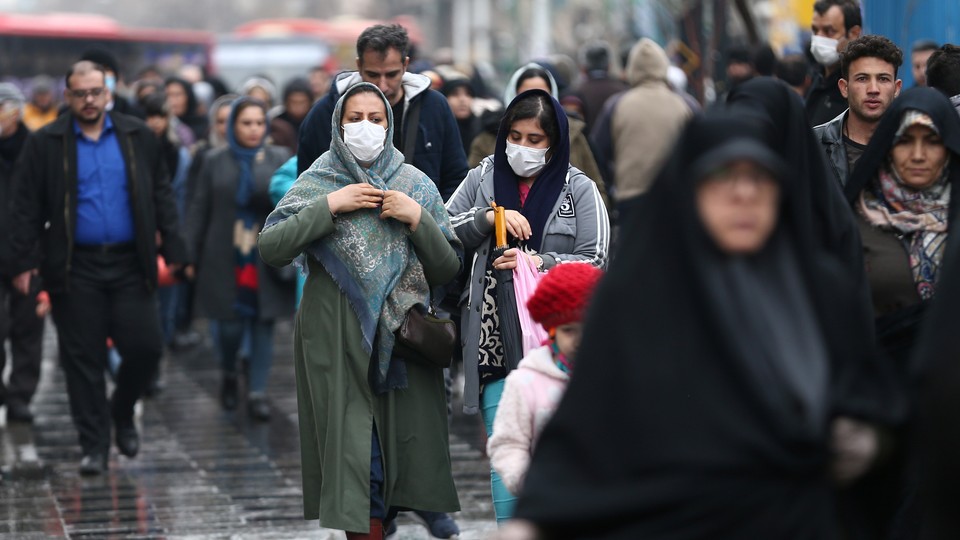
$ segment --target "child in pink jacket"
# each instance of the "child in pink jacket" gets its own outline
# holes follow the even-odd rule
[[[555,266],[541,280],[527,304],[532,318],[546,329],[551,339],[543,346],[531,351],[520,362],[517,368],[508,375],[494,423],[493,434],[488,441],[488,453],[492,466],[501,477],[506,488],[514,495],[519,493],[537,438],[558,405],[568,382],[581,334],[581,320],[592,291],[602,275],[602,271],[587,263],[568,263]]]

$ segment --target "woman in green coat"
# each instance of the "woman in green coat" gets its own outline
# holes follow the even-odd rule
[[[405,163],[402,154],[393,147],[393,119],[390,105],[375,85],[361,83],[350,88],[338,102],[333,117],[331,147],[296,182],[269,217],[259,240],[260,255],[269,265],[282,266],[294,261],[308,273],[294,331],[305,519],[319,519],[322,527],[346,530],[349,538],[382,538],[382,523],[401,509],[449,512],[460,510],[451,471],[443,370],[393,355],[394,333],[414,304],[430,304],[430,288],[450,282],[460,271],[462,252],[436,187],[424,173]]]

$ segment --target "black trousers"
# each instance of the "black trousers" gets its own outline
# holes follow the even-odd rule
[[[143,272],[134,251],[101,253],[101,252],[74,251],[67,291],[52,295],[52,309],[58,335],[61,366],[64,372],[73,422],[78,431],[79,442],[84,454],[99,452],[109,454],[111,422],[131,422],[135,404],[141,396],[151,374],[156,368],[162,353],[162,340],[156,295],[146,287]],[[109,336],[123,359],[116,378],[116,387],[110,404],[107,400],[105,374],[108,365],[106,340]]]
[[[0,279],[0,404],[16,403],[28,406],[37,388],[40,376],[44,320],[36,315],[36,296],[39,291],[39,279],[35,277],[31,281],[31,289],[29,294],[25,296],[13,289],[8,279]],[[4,384],[2,374],[6,366],[7,358],[6,349],[2,344],[9,339],[12,356],[11,371],[8,382]]]

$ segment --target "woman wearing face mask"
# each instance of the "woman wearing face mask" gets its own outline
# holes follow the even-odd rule
[[[460,509],[451,473],[443,369],[394,355],[394,334],[413,304],[430,304],[430,288],[449,283],[459,272],[462,251],[435,185],[424,173],[405,163],[402,154],[392,146],[394,124],[391,108],[382,93],[373,84],[361,83],[349,88],[337,103],[333,116],[331,147],[304,172],[277,205],[260,237],[261,256],[271,265],[282,266],[294,261],[308,272],[294,331],[305,519],[319,519],[322,527],[346,530],[348,539],[382,539],[384,520],[391,520],[399,508],[446,513]]]
[[[576,372],[557,411],[541,435],[517,507],[517,516],[544,530],[544,538],[703,539],[835,539],[829,422],[860,404],[846,395],[845,374],[868,360],[869,338],[848,320],[854,290],[838,261],[817,248],[791,185],[791,173],[753,125],[730,115],[693,118],[643,206],[623,228],[630,241],[597,289],[586,319]]]
[[[506,109],[497,138],[496,151],[470,172],[447,204],[457,235],[475,255],[467,287],[461,296],[461,328],[466,381],[464,410],[469,414],[481,413],[490,434],[505,377],[512,366],[505,365],[500,333],[494,269],[511,270],[517,266],[519,258],[530,258],[541,272],[564,262],[583,261],[603,269],[607,264],[610,222],[595,182],[570,164],[567,119],[559,103],[543,90],[530,90],[516,97]],[[506,220],[512,248],[499,257],[493,257],[493,202],[506,208]],[[495,510],[500,521],[510,515],[513,498],[492,472]]]
[[[247,386],[247,415],[258,421],[268,421],[271,412],[264,395],[272,361],[273,320],[292,314],[294,292],[290,284],[281,280],[259,258],[256,244],[257,236],[273,206],[268,190],[272,173],[291,155],[288,149],[265,144],[267,134],[266,109],[262,102],[247,97],[234,101],[227,124],[227,146],[210,152],[203,161],[187,217],[185,229],[196,270],[196,294],[199,311],[217,324],[217,348],[220,355],[222,372],[221,404],[227,411],[236,408],[238,389],[237,356],[245,331],[252,337]],[[187,276],[192,277],[193,269],[188,267]]]
[[[584,132],[586,125],[582,120],[567,117],[570,146],[570,163],[582,171],[592,180],[596,182],[606,208],[610,208],[605,187],[595,157]],[[533,89],[539,89],[549,93],[555,99],[560,99],[556,81],[547,69],[537,63],[530,63],[515,71],[508,83],[504,95],[504,103],[509,105],[518,94]],[[468,164],[472,167],[476,167],[482,159],[494,153],[497,141],[496,137],[499,123],[502,118],[499,111],[491,111],[483,115],[481,122],[485,125],[484,129],[474,137],[468,152]]]

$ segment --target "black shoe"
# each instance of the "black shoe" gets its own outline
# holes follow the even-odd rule
[[[255,420],[263,422],[270,420],[271,411],[265,397],[259,396],[250,396],[247,401],[247,410],[249,417]]]
[[[138,453],[140,445],[139,439],[139,435],[132,421],[115,424],[115,439],[116,445],[120,453],[128,457],[135,457]]]
[[[32,424],[33,420],[33,416],[29,409],[28,405],[18,402],[11,402],[7,404],[7,421],[10,423]]]
[[[231,411],[236,409],[238,404],[238,383],[236,374],[225,374],[223,377],[220,398],[222,407],[226,410]]]
[[[454,520],[447,513],[414,510],[414,514],[421,520],[428,529],[431,535],[436,538],[447,539],[455,537],[460,534],[460,529]]]
[[[83,455],[79,468],[79,471],[82,476],[99,476],[108,470],[107,459],[103,454],[93,452],[93,453]]]

